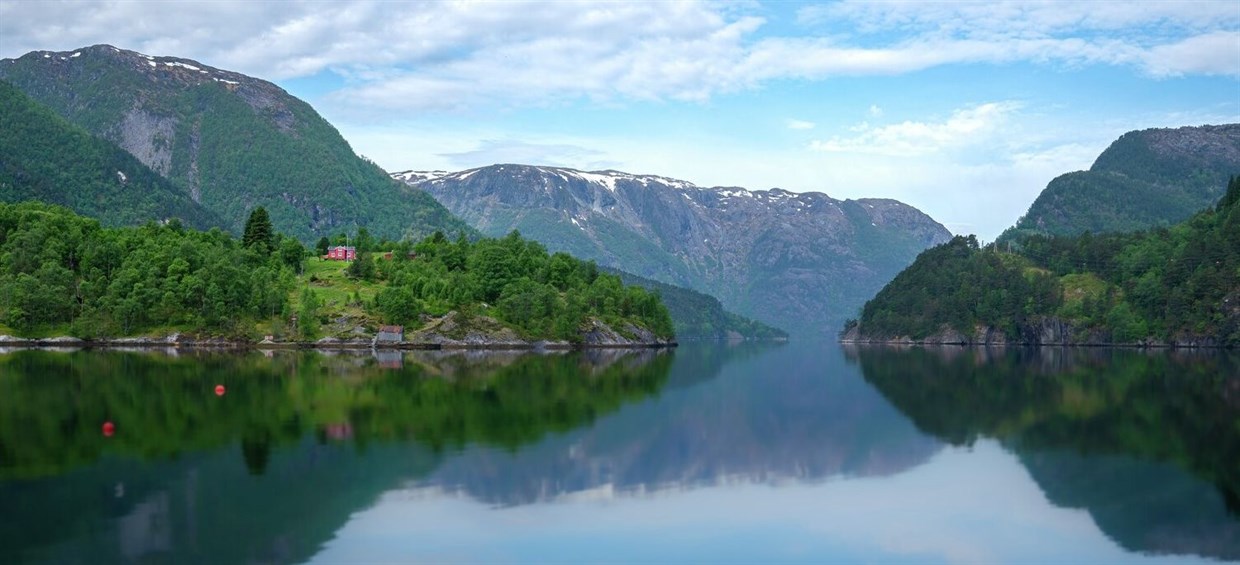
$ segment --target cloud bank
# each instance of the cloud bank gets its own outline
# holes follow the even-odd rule
[[[722,93],[758,88],[770,81],[909,73],[946,65],[1025,62],[1067,68],[1096,64],[1129,67],[1154,78],[1193,74],[1240,76],[1240,11],[1233,2],[950,2],[837,2],[802,8],[791,17],[795,24],[772,30],[777,15],[763,6],[698,1],[618,3],[578,2],[194,2],[0,2],[0,52],[9,57],[37,49],[64,50],[103,41],[154,54],[176,54],[274,80],[333,73],[344,79],[345,87],[331,95],[338,101],[377,110],[460,110],[550,104],[584,99],[597,102],[705,100]]]

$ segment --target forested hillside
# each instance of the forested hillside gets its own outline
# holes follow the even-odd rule
[[[263,208],[252,213],[242,241],[218,229],[203,232],[187,229],[175,221],[163,226],[150,223],[138,228],[108,228],[60,207],[32,202],[0,205],[0,332],[26,336],[71,335],[83,338],[159,333],[188,332],[248,340],[267,333],[280,340],[306,340],[335,335],[334,324],[342,324],[350,336],[373,330],[380,323],[404,324],[412,329],[443,323],[451,311],[454,325],[499,325],[523,338],[580,342],[602,322],[622,333],[628,328],[643,328],[664,339],[673,337],[672,321],[658,296],[638,287],[625,287],[617,277],[599,273],[596,266],[564,254],[549,255],[543,247],[514,233],[504,238],[471,242],[462,237],[453,243],[438,232],[417,244],[380,242],[355,236],[360,252],[356,260],[347,263],[310,259],[301,243],[273,231]],[[390,260],[368,252],[392,248]]]
[[[189,225],[205,229],[223,223],[218,217],[193,201],[168,181],[119,148],[70,123],[0,79],[0,201],[13,202],[34,200],[67,206],[79,213],[97,217],[109,225],[136,225],[147,221],[179,218]]]
[[[0,60],[0,77],[79,127],[119,146],[172,183],[185,196],[219,215],[223,228],[238,234],[249,210],[263,205],[277,229],[304,241],[341,230],[366,227],[378,236],[421,238],[439,229],[452,234],[470,229],[427,194],[394,183],[381,168],[357,155],[336,129],[309,105],[269,82],[183,58],[146,55],[102,44],[70,52],[33,52],[19,58]],[[101,194],[101,206],[110,206],[105,194]]]
[[[974,237],[955,237],[951,242],[927,251],[864,306],[859,320],[848,323],[845,339],[882,340],[901,338],[947,342],[1089,343],[1169,343],[1239,346],[1240,342],[1240,178],[1232,176],[1218,204],[1173,227],[1125,234],[1084,235],[1073,237],[1031,235],[1010,243],[980,247]]]
[[[1240,123],[1171,129],[1151,129],[1126,133],[1110,145],[1097,159],[1089,170],[1068,173],[1052,180],[1019,221],[998,239],[1003,243],[1026,235],[1076,235],[1084,233],[1123,232],[1170,226],[1186,219],[1219,199],[1229,176],[1240,170]]]

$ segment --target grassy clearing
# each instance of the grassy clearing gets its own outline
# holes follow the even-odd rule
[[[320,310],[321,317],[329,322],[320,333],[324,335],[337,335],[341,337],[354,327],[361,326],[371,329],[376,328],[381,322],[378,318],[366,312],[363,305],[371,303],[382,288],[382,283],[352,279],[345,273],[348,263],[341,261],[334,261],[311,258],[305,262],[303,273],[298,277],[296,287],[291,293],[289,299],[293,312],[301,309],[301,293],[303,288],[309,287],[322,303]],[[272,334],[281,334],[283,329],[276,321],[259,326]]]

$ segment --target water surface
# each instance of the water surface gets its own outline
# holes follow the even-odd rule
[[[535,354],[410,352],[402,354],[87,352],[12,351],[0,354],[0,555],[0,562],[113,563],[301,563],[449,561],[715,561],[1076,562],[1240,560],[1240,360],[1229,354],[1101,350],[842,349],[833,343],[786,344],[690,344],[673,351]]]

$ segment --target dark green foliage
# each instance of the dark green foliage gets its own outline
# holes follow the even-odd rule
[[[67,329],[76,336],[127,335],[154,328],[183,327],[223,332],[245,331],[244,321],[277,316],[285,310],[294,272],[277,258],[268,258],[243,248],[230,236],[218,230],[200,232],[148,224],[139,228],[101,228],[97,221],[80,217],[63,208],[37,203],[0,204],[0,322],[28,335]]]
[[[1177,341],[1203,337],[1234,347],[1240,342],[1240,177],[1232,177],[1219,204],[1172,228],[1125,234],[1083,235],[1076,237],[1027,236],[1009,245],[1016,254],[1001,253],[993,246],[982,251],[972,238],[957,237],[950,243],[927,251],[864,307],[859,324],[864,335],[924,337],[946,326],[969,334],[975,325],[988,325],[1004,330],[1011,339],[1018,339],[1022,321],[1055,316],[1111,342],[1129,343],[1149,338]],[[1068,296],[1080,295],[1068,302],[1063,298],[1064,289]]]
[[[264,255],[268,255],[273,251],[275,234],[267,211],[261,206],[251,212],[244,228],[242,242],[244,247],[252,249]]]
[[[618,270],[604,269],[610,273],[619,276],[625,284],[636,285],[658,294],[666,306],[673,320],[676,334],[679,338],[726,339],[733,333],[752,339],[784,339],[789,336],[785,331],[725,310],[719,300],[712,296],[685,288],[662,283]]]
[[[355,260],[351,261],[346,269],[348,276],[355,279],[367,281],[371,281],[375,280],[376,272],[376,268],[372,254],[365,252],[359,250],[356,256]]]
[[[315,248],[317,256],[322,256],[327,254],[331,245],[331,244],[327,237],[323,236],[317,241]]]
[[[50,109],[39,104],[6,82],[0,80],[0,201],[11,202],[34,200],[66,206],[79,213],[99,218],[108,226],[137,225],[145,222],[181,218],[189,225],[204,229],[221,223],[218,217],[193,201],[182,191],[118,147],[63,119]]]
[[[975,325],[999,327],[1016,336],[1018,323],[1030,317],[1050,314],[1060,304],[1061,290],[1055,278],[1040,272],[1028,272],[1029,262],[1018,257],[980,249],[974,236],[956,236],[949,242],[926,251],[863,307],[860,324],[869,335],[906,336],[916,339],[923,338],[947,326],[970,334]]]
[[[299,308],[297,314],[297,333],[303,339],[312,339],[318,336],[320,324],[319,311],[322,306],[322,302],[314,291],[307,287],[303,287],[299,299]]]
[[[658,295],[635,286],[625,287],[615,275],[600,274],[594,262],[584,262],[564,253],[549,254],[542,245],[522,238],[516,231],[501,239],[483,239],[473,243],[462,237],[453,243],[438,232],[415,245],[416,259],[406,261],[398,251],[391,260],[379,260],[379,274],[388,281],[388,287],[376,296],[376,308],[390,323],[408,323],[423,312],[441,316],[451,310],[469,311],[479,306],[488,309],[499,319],[529,336],[576,341],[589,317],[598,318],[620,331],[628,324],[648,329],[660,337],[669,338],[675,334],[672,320]]]
[[[304,263],[307,253],[305,247],[298,241],[292,238],[282,237],[279,244],[279,257],[282,262],[300,275],[303,271]]]
[[[142,145],[155,167],[184,194],[198,194],[202,205],[224,219],[218,226],[240,234],[245,214],[257,204],[266,208],[274,228],[306,242],[344,226],[366,226],[377,236],[395,238],[424,236],[439,228],[453,233],[471,230],[424,192],[402,187],[375,164],[358,156],[338,132],[307,104],[270,83],[183,60],[206,72],[183,74],[162,57],[151,61],[135,53],[102,45],[82,49],[71,61],[34,53],[0,65],[0,76],[71,122],[112,142]],[[221,73],[236,85],[217,81]],[[121,207],[102,202],[109,209]]]

